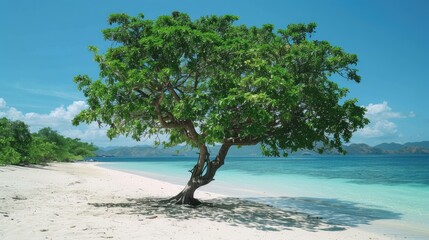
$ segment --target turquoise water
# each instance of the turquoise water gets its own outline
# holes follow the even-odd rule
[[[429,156],[383,156],[309,156],[281,158],[255,158],[233,157],[227,158],[225,164],[218,172],[214,182],[200,189],[235,197],[244,198],[259,202],[270,204],[283,209],[307,213],[318,216],[340,226],[357,226],[368,225],[379,220],[386,220],[388,225],[393,228],[388,231],[397,235],[412,236],[407,239],[429,239]],[[190,176],[188,171],[195,164],[196,158],[182,157],[162,157],[157,158],[102,158],[96,159],[103,162],[100,166],[133,172],[177,184],[185,184]]]

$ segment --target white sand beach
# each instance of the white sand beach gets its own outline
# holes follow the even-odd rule
[[[254,239],[283,239],[288,240],[301,239],[397,239],[391,236],[369,232],[361,228],[350,228],[339,231],[326,231],[329,227],[322,220],[297,213],[283,212],[268,206],[255,204],[206,192],[198,192],[197,197],[214,205],[194,209],[178,206],[167,207],[158,203],[159,199],[168,198],[179,192],[182,186],[172,184],[140,176],[99,167],[92,163],[55,163],[45,167],[18,167],[14,166],[0,167],[0,239],[146,239]]]

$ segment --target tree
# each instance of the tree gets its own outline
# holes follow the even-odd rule
[[[47,160],[56,161],[67,161],[80,160],[86,157],[95,156],[94,151],[98,149],[91,144],[82,142],[78,139],[67,138],[61,135],[56,131],[48,127],[39,130],[37,134],[33,134],[33,137],[38,139],[38,143],[39,145],[38,149],[46,149],[43,151],[38,151],[35,149],[34,153],[39,159],[44,158],[46,162]]]
[[[132,17],[125,14],[112,14],[108,20],[111,27],[103,31],[105,39],[113,43],[103,55],[95,46],[90,48],[100,69],[99,79],[93,80],[87,75],[77,75],[74,80],[86,97],[89,107],[78,114],[73,120],[73,124],[96,122],[109,128],[107,134],[110,139],[121,134],[132,137],[136,140],[161,134],[170,136],[163,144],[169,146],[185,143],[199,149],[199,157],[186,186],[173,200],[178,203],[189,204],[200,204],[193,196],[196,189],[211,182],[218,169],[223,165],[229,149],[233,144],[238,146],[260,144],[264,155],[277,156],[302,149],[312,149],[322,152],[327,149],[336,149],[343,153],[342,144],[348,142],[354,132],[369,122],[364,117],[365,109],[356,105],[357,99],[344,99],[349,91],[328,78],[339,76],[357,82],[361,80],[354,66],[358,61],[356,55],[346,53],[340,47],[331,46],[328,42],[308,39],[315,32],[316,24],[294,24],[274,32],[274,26],[268,23],[259,28],[233,24],[238,18],[230,15],[205,17],[192,21],[186,13],[173,12],[171,16],[162,16],[155,20],[146,20],[142,14]],[[219,152],[211,160],[207,146],[221,144]]]
[[[45,127],[45,128],[40,129],[35,136],[41,140],[41,142],[47,143],[51,144],[46,146],[47,148],[48,146],[50,154],[49,156],[49,160],[52,161],[67,161],[69,158],[69,153],[67,143],[65,137],[61,135],[56,131],[49,127]]]
[[[18,153],[20,153],[23,158],[24,163],[28,163],[29,153],[29,149],[31,145],[32,141],[31,132],[30,134],[29,126],[23,122],[21,121],[12,121],[10,125],[12,135],[14,139],[14,140],[11,145]]]
[[[0,118],[0,141],[1,150],[3,157],[2,163],[10,164],[8,163],[14,164],[23,163],[25,164],[29,162],[29,150],[32,140],[28,125],[21,121],[12,121],[6,118]]]
[[[56,160],[57,158],[55,153],[56,147],[55,143],[50,142],[36,134],[32,134],[33,141],[31,146],[30,149],[30,155],[31,163],[34,164],[40,164],[40,163],[44,164],[51,161]]]
[[[61,135],[56,131],[49,128],[43,128],[37,133],[30,134],[28,125],[21,121],[13,121],[6,118],[0,118],[0,164],[35,164],[46,163],[52,161],[64,161],[81,160],[86,157],[95,156],[94,151],[98,149],[91,144],[82,142],[78,139],[67,138]]]
[[[92,143],[90,144],[83,142],[79,141],[81,140],[77,138],[74,139],[70,138],[66,138],[67,143],[68,151],[70,154],[70,159],[73,160],[83,159],[85,157],[90,157],[95,156],[94,151],[98,150],[97,149]]]
[[[10,146],[10,143],[14,140],[11,138],[2,138],[4,137],[0,138],[0,165],[5,164],[19,164],[21,160],[21,156],[15,149]]]

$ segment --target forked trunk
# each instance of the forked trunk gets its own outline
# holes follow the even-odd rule
[[[201,204],[199,200],[194,198],[194,193],[198,188],[207,184],[214,180],[214,177],[217,171],[224,163],[225,158],[229,149],[231,145],[225,144],[221,146],[218,154],[214,160],[210,160],[208,151],[205,145],[200,147],[200,155],[197,163],[191,171],[191,177],[187,184],[181,192],[170,200],[177,204],[185,204],[195,206]]]
[[[194,198],[194,194],[197,188],[201,187],[197,184],[192,183],[193,181],[194,183],[196,179],[192,179],[192,177],[191,177],[184,189],[177,195],[170,200],[174,201],[177,204],[186,204],[194,206],[201,204],[201,202],[197,199]]]

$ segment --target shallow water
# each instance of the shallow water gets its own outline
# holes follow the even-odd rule
[[[392,227],[389,231],[408,236],[417,239],[429,239],[429,171],[429,156],[383,156],[309,156],[282,158],[257,158],[231,157],[227,158],[225,164],[218,172],[214,181],[201,189],[223,194],[234,197],[239,197],[262,203],[266,203],[285,210],[300,212],[320,217],[339,226],[356,226],[367,225],[377,220],[387,220]],[[184,185],[189,177],[189,171],[195,163],[196,158],[183,157],[162,157],[158,158],[102,158],[96,159],[102,162],[101,166],[121,170],[130,171],[169,182]]]

